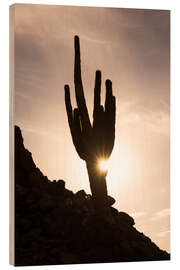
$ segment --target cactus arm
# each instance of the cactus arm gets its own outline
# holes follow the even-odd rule
[[[105,107],[105,111],[108,115],[109,114],[111,107],[110,109],[112,94],[112,82],[110,80],[106,80],[106,94]]]
[[[80,115],[79,111],[76,107],[74,110],[74,137],[73,142],[75,146],[76,150],[80,157],[80,158],[85,160],[86,159],[84,147],[83,140],[82,132],[81,128]]]
[[[113,130],[115,130],[115,119],[116,105],[116,100],[115,96],[112,96],[111,103],[111,121],[112,119],[111,123],[113,123],[111,125],[113,126]]]
[[[99,110],[100,108],[101,98],[100,94],[101,96],[101,73],[100,71],[96,71],[95,80],[94,96],[94,106],[93,115],[94,121],[96,121],[96,117]]]
[[[84,152],[83,145],[81,142],[82,140],[80,122],[79,116],[79,112],[77,108],[72,111],[72,107],[70,97],[69,85],[65,85],[65,102],[68,119],[68,121],[70,129],[73,142],[73,143],[75,146],[76,150],[81,158],[83,159],[87,158],[83,154]]]
[[[68,118],[68,119],[69,126],[72,134],[73,131],[73,120],[72,107],[71,103],[70,96],[69,86],[67,85],[65,85],[65,100],[66,110]]]
[[[79,109],[82,120],[82,124],[83,128],[85,131],[89,131],[91,128],[91,124],[89,118],[88,112],[85,99],[84,97],[83,86],[81,76],[81,65],[80,54],[80,50],[79,37],[77,36],[75,36],[75,60],[74,71],[74,75],[75,91],[78,108]]]
[[[101,139],[101,135],[102,129],[101,131],[100,125],[102,125],[102,120],[103,112],[103,107],[104,106],[100,105],[101,101],[101,73],[100,71],[96,71],[95,78],[94,99],[94,103],[93,116],[93,131],[96,143],[96,148],[98,148],[98,152],[100,152],[100,144],[102,143]]]
[[[104,147],[105,157],[108,159],[113,149],[115,136],[115,98],[112,94],[112,83],[110,80],[106,80],[106,90],[105,109],[105,117],[104,136]]]

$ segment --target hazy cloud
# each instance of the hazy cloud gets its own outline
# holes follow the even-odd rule
[[[157,233],[157,236],[160,237],[165,237],[170,234],[170,230],[165,230],[167,231],[164,231]]]
[[[137,218],[142,217],[147,214],[144,212],[135,212],[130,214],[133,218]]]
[[[170,208],[165,208],[167,209],[162,209],[162,210],[155,213],[154,216],[150,219],[153,220],[158,220],[164,218],[169,218],[170,214]]]

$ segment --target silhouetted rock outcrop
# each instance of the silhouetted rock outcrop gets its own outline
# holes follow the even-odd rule
[[[147,237],[144,234],[137,231],[134,225],[134,219],[124,212],[120,212],[113,207],[109,207],[109,216],[100,215],[95,211],[91,195],[87,195],[83,189],[74,194],[73,192],[65,188],[65,183],[63,180],[51,181],[35,166],[30,152],[24,148],[22,135],[20,128],[16,126],[15,129],[15,265],[27,265],[66,264],[73,263],[114,262],[131,261],[156,260],[170,260],[170,255],[166,252],[161,250]]]

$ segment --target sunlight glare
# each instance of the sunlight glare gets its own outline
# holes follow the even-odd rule
[[[99,161],[99,166],[100,170],[104,171],[104,172],[108,170],[108,161],[103,159]]]

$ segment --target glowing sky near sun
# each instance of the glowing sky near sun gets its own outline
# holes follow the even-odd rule
[[[88,178],[85,164],[78,156],[73,146],[67,120],[64,101],[64,84],[70,84],[72,102],[75,106],[73,78],[73,64],[74,58],[73,39],[74,35],[79,35],[81,48],[82,70],[83,84],[89,112],[92,120],[93,94],[95,71],[99,68],[102,72],[102,99],[104,103],[104,84],[106,79],[111,79],[117,104],[116,119],[116,137],[114,149],[109,161],[109,169],[107,177],[108,193],[116,199],[115,207],[134,216],[137,228],[153,239],[161,248],[169,250],[170,225],[169,220],[170,211],[169,164],[169,84],[170,79],[169,32],[170,16],[169,11],[124,9],[29,5],[17,5],[15,9],[15,122],[22,130],[25,147],[31,151],[36,164],[49,179],[65,179],[66,187],[74,191],[85,189],[86,192],[90,192]]]

